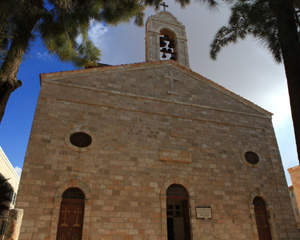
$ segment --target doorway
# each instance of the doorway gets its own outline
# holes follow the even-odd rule
[[[84,208],[85,204],[84,203],[85,197],[83,192],[78,188],[69,188],[63,193],[62,198],[60,209],[58,225],[57,234],[56,240],[81,240],[82,238],[83,219],[84,213]]]
[[[189,207],[188,194],[185,188],[181,185],[173,184],[167,190],[167,222],[168,240],[191,240],[190,228]]]
[[[256,222],[259,238],[261,240],[272,240],[269,222],[268,219],[268,215],[267,213],[265,201],[260,197],[255,197],[253,201],[255,216]]]

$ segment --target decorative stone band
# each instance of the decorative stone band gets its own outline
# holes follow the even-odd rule
[[[191,163],[192,161],[191,157],[191,153],[190,151],[173,149],[162,148],[161,150],[160,148],[158,155],[159,153],[159,160],[163,161],[167,161],[180,162]]]

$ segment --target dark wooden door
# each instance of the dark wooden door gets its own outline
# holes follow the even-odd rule
[[[269,223],[268,221],[268,217],[267,213],[266,208],[265,206],[255,206],[254,211],[255,209],[255,215],[258,232],[259,238],[259,240],[272,240]]]
[[[84,213],[84,200],[82,199],[63,199],[61,204],[59,218],[57,236],[57,240],[81,240],[82,238],[83,219]]]

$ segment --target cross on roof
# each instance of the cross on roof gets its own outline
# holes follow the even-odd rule
[[[166,4],[164,1],[163,3],[159,5],[163,6],[165,12],[167,6],[168,7],[170,6],[166,5]]]

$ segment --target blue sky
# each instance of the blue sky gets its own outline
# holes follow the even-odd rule
[[[12,93],[7,106],[4,117],[0,125],[0,145],[14,167],[18,166],[18,167],[22,168],[32,123],[40,88],[39,74],[43,73],[56,71],[71,70],[75,68],[70,64],[59,62],[55,56],[49,56],[46,50],[38,39],[31,48],[30,52],[25,57],[18,73],[18,79],[22,79],[23,85],[18,89]]]
[[[209,58],[209,46],[217,30],[226,23],[229,15],[228,9],[221,8],[217,11],[211,12],[198,3],[194,3],[190,6],[183,9],[170,0],[166,3],[170,6],[167,10],[186,26],[191,69],[273,113],[273,123],[289,186],[291,182],[286,169],[298,165],[290,111],[286,80],[283,65],[275,63],[271,55],[263,46],[252,38],[248,38],[235,45],[223,48],[215,62]],[[72,64],[59,62],[55,56],[50,56],[38,38],[32,45],[21,66],[17,77],[23,81],[23,86],[12,93],[8,103],[5,115],[0,126],[0,145],[14,167],[22,168],[40,87],[39,78],[39,73],[45,73],[71,70],[75,69]],[[117,26],[107,26],[93,22],[91,24],[90,37],[102,52],[101,62],[114,65],[145,61],[145,30],[128,23],[121,24]],[[145,12],[147,16],[155,14],[154,10],[149,9]]]

